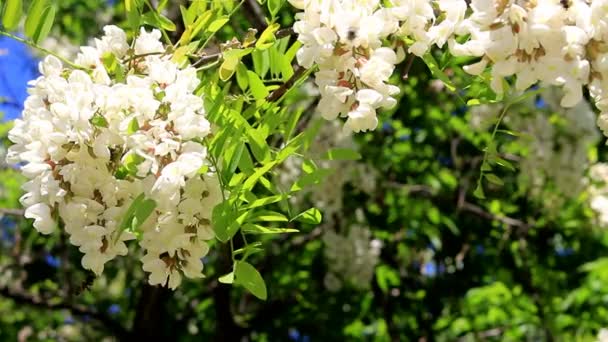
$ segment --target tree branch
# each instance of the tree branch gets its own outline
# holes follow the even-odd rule
[[[6,215],[15,216],[22,216],[24,215],[24,211],[23,209],[11,208],[0,208],[0,216]]]
[[[99,312],[92,310],[80,305],[65,302],[53,303],[46,301],[46,300],[24,292],[15,290],[11,290],[5,287],[0,287],[0,296],[13,300],[18,304],[30,305],[41,308],[53,310],[66,309],[75,315],[84,316],[89,316],[103,324],[108,330],[121,340],[125,339],[128,335],[128,331],[120,324],[109,317]]]
[[[279,100],[295,83],[306,71],[308,69],[298,66],[295,71],[291,78],[290,78],[278,88],[271,93],[266,99],[269,102],[275,102]]]
[[[245,0],[244,7],[243,7],[245,15],[254,27],[260,32],[264,31],[267,26],[264,12],[257,0]]]

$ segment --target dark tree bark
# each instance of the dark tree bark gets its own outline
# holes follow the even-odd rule
[[[167,322],[166,317],[166,303],[171,295],[171,291],[165,287],[153,286],[146,284],[143,286],[137,307],[131,334],[132,340],[138,341],[153,340],[151,341],[162,340],[170,340],[171,336],[169,336],[165,323]]]
[[[213,290],[214,307],[216,316],[216,322],[215,341],[219,341],[236,342],[241,341],[246,331],[236,323],[233,316],[232,309],[231,290],[233,286],[219,283]],[[220,254],[219,263],[221,272],[218,274],[224,274],[230,272],[232,269],[231,253],[228,245],[223,245]]]

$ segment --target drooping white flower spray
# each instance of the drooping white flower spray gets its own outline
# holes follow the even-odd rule
[[[387,82],[397,63],[404,57],[400,45],[407,42],[405,50],[412,55],[422,56],[434,45],[440,47],[447,45],[453,56],[479,57],[478,61],[465,67],[465,71],[473,75],[479,75],[490,68],[491,88],[499,95],[504,93],[505,78],[514,77],[516,91],[522,92],[536,84],[559,86],[565,91],[559,105],[573,108],[583,97],[583,87],[587,86],[601,113],[597,123],[608,137],[608,0],[587,1],[583,0],[538,0],[534,1],[514,0],[441,0],[393,0],[381,2],[377,0],[289,0],[295,7],[304,11],[296,15],[297,21],[294,28],[303,46],[297,55],[299,63],[306,68],[317,65],[316,81],[320,88],[321,98],[318,108],[325,118],[347,117],[345,128],[356,132],[376,129],[377,123],[376,110],[393,106],[398,89]]]
[[[388,83],[397,63],[405,56],[402,49],[395,50],[393,46],[387,43],[387,38],[393,34],[416,41],[407,50],[421,57],[433,43],[442,46],[462,19],[466,10],[466,2],[459,0],[441,1],[437,13],[446,18],[442,23],[427,29],[435,22],[436,14],[432,6],[432,1],[416,1],[394,0],[391,7],[383,7],[379,0],[310,0],[298,1],[290,0],[293,6],[305,11],[296,15],[297,22],[293,25],[299,40],[303,45],[297,55],[299,64],[309,69],[315,63],[320,69],[315,75],[321,96],[317,110],[328,120],[335,119],[339,116],[346,117],[345,129],[356,132],[374,130],[378,123],[376,112],[378,108],[389,108],[395,105],[397,101],[392,97],[399,92],[399,88]]]
[[[191,278],[202,277],[202,257],[209,251],[206,241],[215,237],[210,225],[212,208],[223,198],[215,173],[208,172],[207,152],[202,140],[210,133],[210,125],[206,118],[202,99],[193,93],[200,82],[193,67],[178,68],[161,42],[159,31],[146,32],[143,28],[130,49],[124,31],[115,26],[105,26],[105,36],[95,40],[94,46],[82,46],[74,63],[83,66],[82,70],[64,67],[57,58],[50,56],[40,63],[41,77],[31,82],[22,119],[17,120],[8,137],[15,143],[9,150],[7,160],[11,163],[23,163],[22,172],[29,180],[24,186],[26,193],[20,200],[26,208],[25,216],[34,219],[34,226],[41,234],[51,234],[59,228],[69,234],[69,241],[83,252],[82,266],[100,275],[105,263],[117,256],[127,254],[126,241],[136,238],[132,231],[121,229],[127,212],[134,200],[142,194],[157,204],[146,222],[140,222],[143,233],[139,237],[139,246],[145,250],[143,269],[150,274],[148,282],[177,288],[183,276]]]
[[[353,224],[348,227],[348,232],[336,232],[330,228],[323,234],[324,249],[324,253],[328,270],[324,279],[324,284],[327,289],[331,291],[338,291],[345,283],[357,289],[368,289],[374,274],[375,268],[378,263],[382,245],[381,241],[373,238],[369,228],[357,224]],[[362,216],[362,213],[358,210],[357,216]]]
[[[564,90],[551,86],[540,93],[537,101],[533,97],[508,108],[504,121],[504,125],[519,135],[515,143],[525,149],[517,163],[519,185],[531,196],[539,200],[549,213],[556,213],[567,200],[575,198],[580,195],[587,185],[585,174],[589,166],[588,149],[598,142],[600,135],[595,123],[595,114],[588,101],[583,100],[571,108],[563,108],[560,104]],[[470,110],[470,125],[477,130],[487,130],[496,123],[497,118],[504,109],[502,104],[473,106]]]
[[[596,163],[589,168],[589,175],[590,185],[588,190],[590,195],[589,200],[590,206],[596,214],[598,224],[602,227],[608,227],[608,163]]]

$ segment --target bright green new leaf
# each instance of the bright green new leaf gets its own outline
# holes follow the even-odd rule
[[[271,46],[272,46],[276,39],[274,35],[274,33],[278,30],[280,26],[277,22],[273,24],[268,26],[260,36],[255,45],[256,49],[261,50],[263,50],[267,49]]]
[[[262,300],[267,300],[267,291],[266,286],[264,280],[261,275],[252,265],[248,263],[243,261],[238,261],[235,266],[234,277],[234,283],[243,286],[255,296]]]
[[[256,50],[252,52],[252,58],[255,72],[259,77],[264,78],[269,70],[270,64],[268,51],[264,50]]]
[[[276,163],[275,161],[271,162],[270,162],[265,165],[261,167],[256,169],[256,170],[243,184],[243,190],[248,191],[252,190],[255,185],[260,178],[274,167]]]
[[[129,135],[134,133],[139,130],[139,124],[136,118],[133,118],[130,122],[127,129],[127,132]]]
[[[273,21],[275,17],[278,13],[282,6],[284,1],[282,0],[268,0],[267,2],[267,6],[271,15],[271,16],[273,19]]]
[[[33,38],[34,42],[39,43],[47,37],[51,29],[54,22],[56,10],[54,6],[50,6],[44,9],[41,19],[41,22],[35,34],[32,38]]]
[[[144,193],[142,193],[137,197],[135,198],[127,210],[124,216],[118,229],[118,234],[114,241],[119,239],[120,233],[121,235],[123,231],[127,230],[132,232],[136,232],[139,228],[154,211],[157,205],[155,201],[151,199],[147,199]]]
[[[92,125],[93,125],[97,127],[108,127],[108,123],[106,119],[102,116],[98,114],[95,114],[90,120]]]
[[[244,233],[253,234],[282,234],[287,233],[300,232],[296,229],[290,228],[284,228],[266,227],[256,224],[245,224],[242,229]]]
[[[47,0],[33,0],[30,4],[27,14],[24,26],[24,31],[25,35],[33,39],[39,27],[42,22],[42,16],[45,10],[49,5]]]
[[[144,23],[157,27],[161,28],[168,31],[176,31],[176,25],[168,18],[156,12],[149,12],[143,15],[143,19]]]
[[[242,91],[244,91],[248,88],[249,82],[247,73],[247,69],[243,63],[242,62],[237,65],[236,73],[236,77],[237,83],[239,87]]]
[[[219,76],[222,81],[226,81],[232,77],[232,76],[235,72],[240,61],[240,57],[239,57],[235,55],[226,55],[219,69]]]
[[[23,7],[22,0],[7,0],[5,5],[3,14],[2,19],[2,23],[5,29],[9,31],[12,31],[16,29],[19,23],[19,21],[23,13]]]
[[[50,5],[47,0],[34,0],[30,5],[26,19],[24,29],[24,33],[36,43],[38,43],[44,39],[49,33],[54,21],[55,15],[55,7]]]
[[[227,17],[221,17],[217,19],[216,19],[210,23],[209,27],[207,29],[208,32],[213,33],[214,33],[220,30],[229,20],[229,18]]]
[[[134,32],[138,32],[140,22],[141,18],[140,13],[140,3],[136,0],[125,0],[125,6],[127,21],[129,25]]]
[[[262,210],[253,214],[253,215],[250,220],[251,221],[277,222],[287,222],[288,220],[289,219],[282,214],[274,211],[266,210]]]
[[[311,208],[299,214],[290,220],[291,221],[297,221],[310,224],[316,225],[321,223],[322,219],[322,215],[320,211],[315,208]]]
[[[232,284],[234,281],[234,272],[231,272],[229,273],[219,277],[218,281],[221,283],[226,284]]]
[[[253,96],[256,100],[262,99],[268,96],[269,92],[264,84],[258,75],[254,72],[248,70],[247,72],[250,89]]]

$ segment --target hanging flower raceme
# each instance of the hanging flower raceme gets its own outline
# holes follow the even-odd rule
[[[149,282],[175,288],[180,284],[182,276],[193,278],[202,277],[202,258],[209,251],[206,241],[215,237],[210,224],[212,208],[221,201],[222,195],[218,180],[207,161],[207,153],[203,140],[210,132],[210,125],[206,118],[202,99],[194,93],[200,82],[193,67],[180,68],[170,60],[172,56],[161,43],[159,31],[147,32],[143,29],[130,48],[124,31],[114,26],[105,26],[105,36],[95,40],[95,46],[82,47],[75,61],[82,69],[67,68],[55,57],[50,56],[40,63],[41,77],[31,82],[22,120],[16,120],[8,138],[15,143],[9,150],[7,160],[12,163],[22,163],[22,173],[30,180],[24,186],[26,193],[21,199],[26,217],[34,219],[34,227],[43,234],[50,234],[61,228],[69,235],[69,241],[83,251],[82,266],[100,275],[107,261],[128,252],[125,242],[137,238],[145,254],[142,259],[144,270],[150,273]]]
[[[467,8],[465,0],[436,1],[424,0],[413,1],[393,0],[390,7],[384,7],[379,0],[307,0],[301,1],[289,0],[295,7],[305,11],[296,15],[297,22],[293,27],[303,45],[297,55],[299,64],[309,69],[314,63],[320,68],[316,75],[316,82],[319,87],[321,98],[318,109],[326,119],[331,120],[339,116],[348,118],[344,126],[347,130],[357,132],[376,129],[378,122],[376,111],[380,108],[390,108],[396,104],[395,95],[399,93],[399,88],[388,83],[389,78],[393,73],[396,64],[404,58],[404,49],[393,46],[402,46],[403,39],[413,41],[407,48],[408,52],[418,56],[424,55],[432,45],[443,46],[459,26],[464,17]],[[390,37],[398,37],[399,44],[391,44]]]
[[[399,92],[398,87],[386,83],[393,71],[398,59],[393,49],[383,46],[382,40],[397,29],[397,22],[389,17],[378,1],[291,1],[293,5],[305,11],[296,15],[297,21],[294,25],[294,29],[303,45],[297,54],[298,62],[308,69],[315,63],[320,67],[316,75],[316,83],[319,87],[321,98],[318,108],[324,118],[331,120],[339,116],[348,117],[345,126],[348,130],[357,132],[376,129],[377,123],[376,110],[381,107],[391,107],[397,103],[393,96]]]

